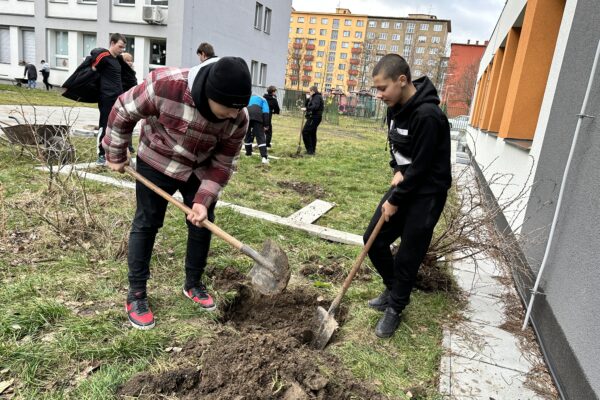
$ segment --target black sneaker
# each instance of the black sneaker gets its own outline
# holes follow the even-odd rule
[[[368,306],[376,310],[381,311],[385,311],[386,309],[389,305],[389,298],[390,294],[388,289],[385,289],[379,296],[375,298],[368,301]]]
[[[130,293],[127,298],[126,305],[126,311],[128,315],[128,318],[133,327],[138,329],[147,330],[153,328],[155,325],[153,314],[149,307],[146,292],[144,291],[140,291],[138,292]]]
[[[389,307],[385,309],[384,315],[381,317],[376,326],[375,331],[376,336],[380,338],[388,338],[392,336],[398,328],[402,314]]]

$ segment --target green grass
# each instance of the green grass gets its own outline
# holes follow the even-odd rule
[[[73,230],[83,223],[78,217],[65,226],[65,237],[57,237],[36,215],[48,204],[54,204],[60,193],[47,194],[48,176],[33,169],[35,161],[18,155],[14,148],[0,145],[0,370],[9,369],[0,379],[15,378],[16,399],[113,399],[118,386],[137,372],[166,363],[165,347],[183,344],[192,339],[211,335],[217,323],[214,315],[200,314],[178,292],[184,276],[185,228],[181,212],[171,207],[156,242],[149,285],[150,298],[157,320],[157,327],[145,333],[129,328],[123,311],[123,303],[127,285],[127,269],[125,257],[116,255],[120,239],[126,236],[134,210],[134,192],[90,182],[85,184],[91,212],[104,228],[90,231],[88,241],[100,241],[86,252],[73,243]],[[296,181],[307,184],[336,206],[316,223],[361,235],[391,178],[385,146],[385,133],[376,122],[357,122],[342,116],[336,126],[324,123],[320,128],[316,157],[291,158],[297,150],[300,120],[290,116],[275,116],[272,156],[283,157],[265,168],[257,156],[240,158],[237,171],[223,193],[222,200],[283,216],[291,214],[314,200],[315,193],[300,194],[285,184]],[[344,366],[361,379],[375,384],[381,392],[395,398],[404,398],[407,391],[419,394],[419,398],[438,399],[436,385],[441,348],[441,326],[457,306],[449,295],[415,292],[399,332],[390,340],[382,341],[375,338],[373,330],[379,314],[365,307],[365,301],[381,290],[380,279],[369,282],[356,281],[343,301],[349,312],[338,342],[327,350],[339,356]],[[303,265],[335,263],[347,272],[361,249],[356,247],[328,242],[299,231],[240,215],[229,209],[217,209],[217,224],[243,242],[258,249],[266,237],[273,237],[287,252],[295,276]],[[252,267],[249,259],[233,251],[224,241],[214,238],[209,257],[210,268],[219,269],[232,266],[245,273]],[[91,161],[95,158],[93,139],[75,138],[78,162]],[[304,280],[304,284],[314,286],[332,297],[340,287],[335,283]],[[74,211],[62,204],[45,215],[73,215]],[[62,97],[40,91],[33,97],[40,102]],[[89,365],[100,366],[92,375],[80,377]],[[231,294],[216,293],[219,302]],[[0,94],[9,89],[0,86]]]
[[[25,87],[20,87],[13,85],[0,84],[0,104],[13,105],[53,106],[80,107],[96,107],[96,104],[84,103],[79,103],[66,98],[61,95],[62,89],[48,91],[41,89],[39,85],[37,89],[30,90]]]

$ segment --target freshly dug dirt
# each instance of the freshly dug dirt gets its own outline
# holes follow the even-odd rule
[[[162,399],[169,395],[182,399],[234,399],[238,400],[267,399],[385,399],[382,395],[344,370],[340,361],[327,353],[311,349],[309,345],[316,325],[317,294],[303,289],[295,288],[273,297],[262,296],[238,281],[239,275],[226,268],[221,274],[213,277],[213,283],[216,288],[225,283],[229,288],[236,286],[238,294],[234,301],[224,309],[220,318],[221,326],[213,339],[200,339],[188,343],[181,352],[172,355],[174,368],[159,374],[142,373],[134,377],[119,389],[120,396],[132,396],[147,399]],[[339,312],[338,321],[343,323],[344,312]]]
[[[318,199],[323,198],[325,194],[325,190],[318,185],[310,183],[305,182],[287,181],[280,181],[276,183],[279,187],[287,189],[291,189],[302,195],[310,196]]]

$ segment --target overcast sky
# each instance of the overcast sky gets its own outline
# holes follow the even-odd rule
[[[489,39],[504,6],[506,0],[338,0],[293,0],[292,5],[298,11],[334,12],[337,6],[350,9],[352,13],[380,16],[405,17],[410,13],[422,13],[435,15],[440,19],[450,19],[452,32],[449,37],[451,42],[465,43],[470,38],[472,43],[477,40],[481,42]]]

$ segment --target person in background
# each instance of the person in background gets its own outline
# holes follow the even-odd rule
[[[185,297],[195,304],[199,310],[211,311],[216,309],[216,304],[202,280],[210,248],[211,232],[202,225],[205,218],[214,223],[216,205],[219,193],[228,182],[233,172],[233,161],[239,153],[248,125],[246,107],[250,98],[252,88],[249,70],[245,60],[235,57],[223,57],[219,61],[196,66],[190,69],[160,68],[151,72],[143,82],[118,97],[110,114],[107,131],[103,141],[109,170],[123,173],[127,160],[127,145],[131,140],[132,131],[138,121],[142,120],[136,170],[144,177],[171,195],[179,190],[185,204],[193,210],[186,220],[188,230],[185,263],[185,279],[180,289]],[[136,181],[136,211],[132,222],[128,245],[128,271],[129,289],[126,300],[126,313],[131,324],[138,329],[150,329],[156,324],[148,302],[147,283],[150,278],[150,264],[156,236],[163,224],[168,202],[143,184]]]
[[[37,70],[35,65],[31,63],[24,62],[25,65],[24,70],[24,76],[28,81],[28,88],[31,89],[35,89],[36,87],[37,75]]]
[[[106,132],[106,128],[109,115],[118,96],[123,93],[123,88],[121,70],[121,63],[117,58],[125,51],[126,43],[126,38],[121,34],[115,33],[110,36],[109,49],[98,54],[92,63],[92,69],[98,72],[100,81],[99,88],[99,95],[98,108],[100,112],[99,123],[99,129],[97,138],[98,150],[97,149],[98,157],[96,164],[102,166],[106,164],[105,153],[104,149],[102,145],[102,140]]]
[[[396,54],[386,54],[373,69],[373,85],[377,90],[377,97],[387,104],[388,138],[391,158],[390,165],[394,174],[389,187],[375,211],[363,238],[365,243],[382,215],[385,220],[368,253],[370,260],[382,278],[385,289],[378,297],[369,301],[368,306],[384,313],[375,327],[375,335],[381,338],[391,337],[398,328],[404,308],[409,304],[411,292],[416,280],[417,274],[429,247],[435,227],[443,210],[451,183],[450,142],[450,130],[448,120],[439,106],[440,100],[435,87],[426,75],[412,82],[410,67],[404,58]],[[396,256],[391,255],[390,245],[400,236],[401,240]]]
[[[274,86],[269,86],[267,89],[267,93],[263,95],[267,102],[269,107],[269,113],[268,124],[266,125],[265,136],[266,144],[267,148],[271,148],[271,142],[273,130],[272,125],[272,114],[280,114],[280,110],[276,94],[277,88]]]
[[[305,107],[301,109],[305,112],[307,120],[302,131],[302,136],[307,155],[315,155],[317,140],[317,129],[321,121],[324,108],[324,104],[322,96],[318,91],[317,86],[311,86],[306,100]]]
[[[50,64],[45,61],[46,60],[41,60],[41,69],[40,71],[43,77],[43,82],[45,86],[47,91],[48,91],[54,87],[49,83],[50,70],[51,70]]]
[[[247,108],[250,120],[249,127],[244,141],[245,146],[246,156],[251,156],[253,143],[255,136],[257,142],[263,164],[269,164],[268,155],[265,136],[265,132],[269,117],[269,105],[265,99],[256,95],[252,95]]]
[[[200,63],[202,63],[207,60],[211,58],[216,57],[213,46],[208,43],[204,42],[199,45],[197,52],[196,52],[199,58]]]

